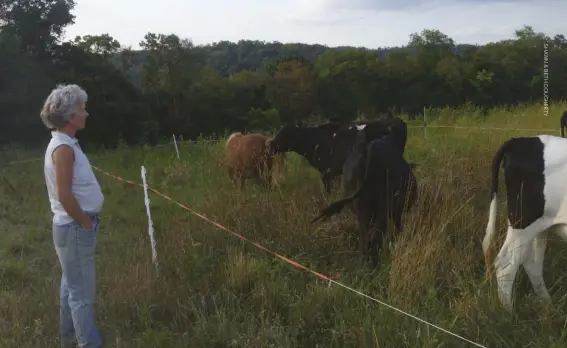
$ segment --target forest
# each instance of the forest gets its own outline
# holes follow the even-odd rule
[[[322,122],[327,120],[342,121],[405,114],[410,118],[422,118],[424,108],[444,108],[470,104],[486,110],[498,106],[511,106],[525,102],[541,102],[543,116],[545,103],[554,103],[567,95],[567,40],[563,34],[547,36],[528,25],[516,30],[513,39],[481,45],[459,44],[437,29],[427,29],[411,34],[406,46],[375,49],[242,40],[236,43],[224,41],[197,47],[190,39],[169,33],[147,33],[140,41],[141,50],[137,51],[120,44],[111,33],[78,37],[66,41],[62,39],[65,28],[74,23],[74,0],[4,0],[0,5],[0,144],[36,148],[45,144],[50,136],[39,119],[39,111],[49,91],[59,83],[75,83],[84,87],[89,95],[89,126],[79,135],[82,143],[110,148],[123,144],[155,144],[174,135],[189,139],[205,136],[214,138],[232,131],[258,131],[277,128],[288,121]]]

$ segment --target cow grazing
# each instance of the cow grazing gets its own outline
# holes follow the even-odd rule
[[[270,144],[271,150],[275,153],[287,152],[292,151],[297,153],[307,159],[308,163],[319,171],[322,180],[327,194],[330,194],[332,183],[334,179],[342,174],[342,167],[356,139],[356,131],[352,134],[348,134],[344,137],[335,138],[339,130],[347,128],[351,126],[338,123],[330,123],[313,127],[307,127],[300,123],[288,123],[283,126]],[[360,123],[355,126],[368,128],[373,134],[387,134],[389,121],[375,121],[371,122]]]
[[[330,193],[331,184],[340,169],[337,170],[336,158],[333,158],[331,153],[332,137],[335,132],[342,126],[336,122],[313,127],[308,127],[300,123],[288,123],[283,126],[270,143],[270,151],[275,154],[293,151],[306,158],[309,164],[318,170],[320,174],[327,193]]]
[[[560,119],[561,135],[561,137],[565,138],[564,133],[564,129],[567,128],[567,108],[563,113]]]
[[[272,167],[274,159],[273,154],[267,149],[271,139],[261,134],[256,133],[243,135],[239,131],[230,135],[226,143],[226,147],[225,160],[224,164],[231,180],[235,185],[237,180],[240,182],[240,188],[244,187],[246,179],[250,178],[254,178],[265,186],[272,183]],[[285,163],[285,158],[281,158],[278,162]]]
[[[492,178],[491,199],[488,222],[484,239],[482,244],[487,268],[487,278],[491,275],[493,266],[497,277],[499,297],[503,305],[511,311],[513,307],[512,296],[512,288],[519,266],[523,265],[536,294],[549,304],[551,300],[543,279],[543,265],[547,231],[552,230],[567,242],[567,139],[548,135],[541,135],[534,137],[513,138],[503,143],[494,156],[492,164]],[[507,204],[508,228],[505,240],[494,262],[490,250],[492,240],[495,234],[497,207],[498,176],[501,162],[504,168],[504,175],[507,192]]]
[[[393,131],[387,135],[367,141],[364,136],[357,143],[353,151],[346,162],[344,175],[349,175],[355,178],[357,189],[355,193],[347,198],[338,201],[325,208],[319,216],[312,220],[311,224],[319,220],[324,220],[340,212],[346,204],[353,203],[353,209],[357,218],[359,233],[359,251],[365,255],[369,244],[373,267],[378,264],[378,252],[381,248],[382,236],[387,230],[388,224],[388,217],[392,219],[396,228],[399,232],[403,231],[403,214],[411,208],[417,198],[417,182],[412,170],[413,166],[407,162],[403,156],[403,148],[399,145],[405,142],[402,132]]]

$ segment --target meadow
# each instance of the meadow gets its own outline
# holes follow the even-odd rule
[[[348,210],[321,225],[308,224],[325,205],[341,196],[342,189],[335,190],[330,199],[325,199],[318,173],[296,154],[290,154],[287,172],[273,189],[266,190],[250,183],[242,193],[232,186],[221,166],[224,143],[204,141],[179,145],[179,160],[172,145],[153,148],[123,149],[98,157],[93,151],[88,152],[92,164],[108,172],[141,183],[140,165],[147,167],[148,185],[269,249],[324,274],[337,277],[337,281],[487,347],[565,347],[567,343],[567,289],[564,276],[567,271],[567,255],[564,243],[551,234],[546,254],[544,276],[555,306],[545,309],[536,298],[522,269],[516,283],[516,313],[507,313],[499,304],[495,285],[484,281],[485,268],[481,244],[488,216],[491,158],[502,142],[511,137],[544,134],[559,135],[559,118],[567,103],[553,105],[545,117],[541,105],[531,104],[509,109],[495,109],[484,115],[472,108],[438,110],[427,117],[430,125],[459,126],[464,128],[428,128],[426,138],[419,121],[410,121],[406,158],[419,164],[415,170],[420,187],[418,203],[406,217],[405,230],[383,250],[380,269],[370,270],[357,251],[355,219]],[[156,235],[159,273],[152,263],[143,189],[96,172],[106,197],[97,249],[97,321],[107,347],[435,347],[468,347],[472,345],[338,286],[326,282],[296,268],[235,237],[150,192],[152,218]],[[51,216],[44,183],[42,161],[2,166],[0,182],[0,347],[58,347],[58,295],[60,272],[51,236]],[[501,246],[505,231],[505,197],[500,197],[497,248]],[[521,128],[525,130],[479,130],[465,127]],[[23,159],[25,154],[12,152],[10,160]],[[556,129],[552,132],[540,132],[536,129]],[[500,195],[504,194],[502,174]]]

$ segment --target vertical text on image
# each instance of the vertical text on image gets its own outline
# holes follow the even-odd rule
[[[549,93],[548,86],[548,66],[549,68],[548,61],[548,43],[544,40],[543,46],[544,50],[543,65],[543,100],[543,106],[544,116],[548,116],[549,111],[548,98],[548,91]]]

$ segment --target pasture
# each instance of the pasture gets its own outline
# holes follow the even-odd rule
[[[523,269],[516,283],[516,314],[506,313],[497,301],[496,284],[485,283],[482,242],[488,217],[491,160],[496,148],[509,137],[543,133],[557,135],[564,104],[552,106],[546,118],[541,105],[526,105],[509,110],[497,109],[484,116],[472,109],[444,110],[428,117],[429,125],[538,129],[556,129],[554,133],[523,130],[484,130],[460,128],[428,128],[426,139],[423,128],[408,128],[407,160],[418,163],[415,173],[419,184],[419,200],[405,220],[405,231],[383,251],[380,269],[371,272],[358,253],[354,217],[346,208],[339,216],[317,226],[308,223],[325,206],[341,196],[341,190],[334,190],[330,200],[325,199],[319,174],[297,155],[289,153],[287,173],[270,192],[250,183],[242,193],[233,187],[221,165],[225,143],[204,142],[180,145],[178,161],[173,145],[133,150],[121,149],[111,156],[97,158],[91,150],[87,153],[94,166],[133,181],[141,182],[140,165],[147,167],[148,185],[271,250],[322,273],[364,293],[488,347],[564,347],[567,343],[565,327],[567,322],[566,245],[553,235],[547,248],[544,275],[555,306],[545,311],[535,297]],[[108,347],[473,347],[467,343],[338,286],[328,284],[309,273],[296,269],[150,192],[152,218],[156,234],[159,274],[152,264],[143,189],[95,172],[106,196],[97,249],[97,322]],[[49,205],[43,179],[43,161],[3,166],[0,187],[0,347],[58,347],[58,295],[60,270],[52,243]],[[501,196],[496,244],[500,248],[505,231],[505,196]],[[409,126],[421,125],[410,120]]]

